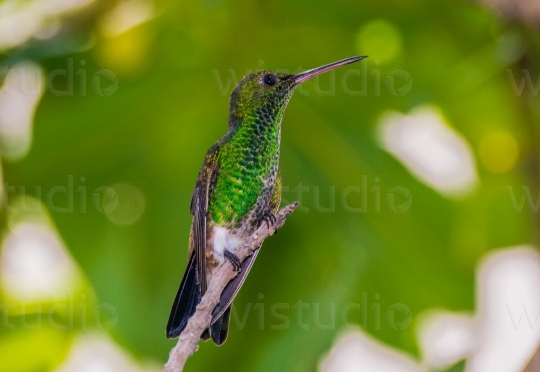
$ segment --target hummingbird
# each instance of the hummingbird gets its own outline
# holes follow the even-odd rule
[[[205,341],[211,338],[216,345],[222,345],[227,339],[232,302],[246,278],[258,254],[260,247],[249,257],[241,262],[234,252],[261,224],[274,222],[281,199],[282,184],[279,169],[281,124],[285,109],[294,91],[302,82],[338,67],[359,61],[368,56],[355,56],[296,74],[290,74],[274,71],[259,71],[246,76],[237,84],[230,95],[227,133],[208,150],[197,179],[191,201],[190,210],[193,217],[189,240],[188,265],[173,304],[166,329],[167,338],[177,338],[185,328],[206,290],[217,264],[227,259],[238,273],[226,286],[212,314],[211,326],[200,336]]]

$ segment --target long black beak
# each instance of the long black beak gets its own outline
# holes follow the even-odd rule
[[[293,81],[298,84],[303,82],[313,77],[321,74],[341,66],[353,63],[361,60],[368,57],[366,56],[355,56],[332,63],[316,68],[297,74],[292,77]]]

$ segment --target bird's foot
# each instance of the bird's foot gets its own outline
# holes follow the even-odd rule
[[[241,263],[239,258],[233,253],[227,250],[225,250],[224,255],[225,258],[230,262],[233,267],[233,270],[237,272],[239,272],[241,269]]]
[[[266,223],[267,227],[267,229],[269,229],[271,225],[275,224],[277,220],[276,215],[271,211],[269,211],[263,215],[259,222],[258,228],[259,227],[261,226],[263,222]]]

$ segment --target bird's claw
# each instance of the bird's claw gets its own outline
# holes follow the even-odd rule
[[[225,250],[224,257],[230,262],[233,267],[233,270],[237,272],[241,271],[241,264],[240,260],[235,254],[230,252],[230,251]]]
[[[269,211],[263,215],[259,223],[259,227],[261,226],[263,222],[266,223],[268,230],[270,227],[270,226],[276,223],[277,219],[276,215],[273,212]]]

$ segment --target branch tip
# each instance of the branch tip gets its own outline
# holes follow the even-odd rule
[[[211,313],[218,303],[222,293],[228,282],[234,278],[238,273],[233,271],[233,266],[225,261],[218,265],[211,279],[206,292],[201,301],[197,306],[195,314],[189,319],[186,327],[180,336],[177,345],[171,350],[168,362],[164,365],[164,372],[181,372],[188,358],[198,350],[198,343],[203,332],[209,327],[212,318]],[[298,207],[299,203],[296,201],[280,209],[274,222],[268,226],[264,224],[259,227],[251,236],[247,238],[244,245],[242,245],[234,252],[242,262],[249,256],[262,244],[265,239],[274,234],[277,230],[283,226],[288,216]]]

